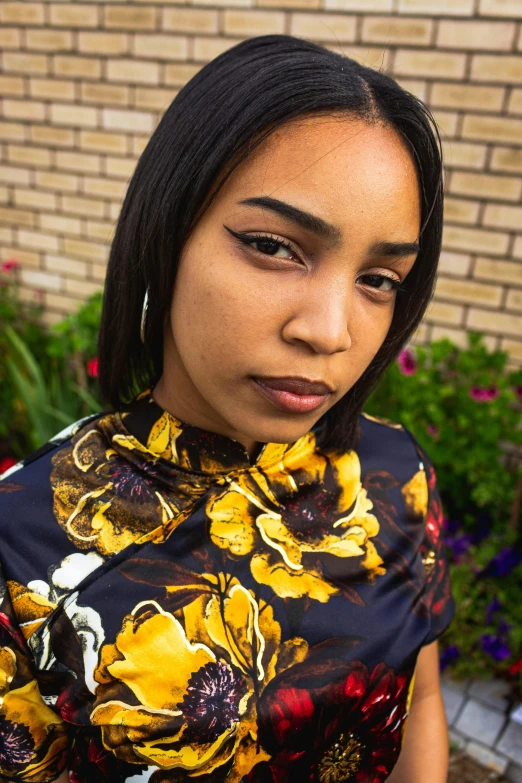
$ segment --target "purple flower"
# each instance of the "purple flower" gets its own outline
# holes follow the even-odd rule
[[[443,518],[443,525],[445,530],[449,536],[453,536],[457,531],[460,528],[461,524],[458,520],[451,520],[445,516]]]
[[[398,362],[399,368],[402,374],[407,375],[411,375],[415,373],[417,366],[416,358],[413,352],[407,349],[401,351],[398,358]]]
[[[522,551],[520,547],[516,545],[512,547],[506,547],[497,555],[490,560],[478,575],[481,578],[507,576],[522,560]]]
[[[501,636],[506,636],[513,627],[514,629],[514,625],[509,623],[502,617],[497,628],[497,633]]]
[[[454,660],[460,657],[460,653],[459,649],[456,645],[452,644],[440,653],[440,672],[444,671],[449,664]]]
[[[499,611],[502,605],[495,595],[492,602],[487,606],[486,611],[486,624],[488,625],[492,623],[492,615],[498,611]]]
[[[455,563],[459,563],[461,558],[468,550],[471,544],[471,536],[467,532],[455,538],[446,538],[446,542],[452,551],[453,556]]]
[[[494,399],[499,396],[499,390],[497,386],[493,385],[490,385],[485,391],[485,398],[488,402]]]
[[[501,661],[507,658],[511,657],[512,653],[509,647],[501,637],[489,634],[483,634],[481,637],[483,651],[497,661]]]

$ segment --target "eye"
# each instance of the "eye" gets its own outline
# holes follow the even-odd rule
[[[366,279],[372,281],[369,286],[374,287],[372,283],[377,283],[379,286],[373,289],[383,293],[390,293],[403,288],[400,281],[387,275],[371,274],[373,275],[368,275],[360,276],[362,280]],[[383,281],[385,285],[389,283],[389,287],[382,287]]]
[[[264,255],[283,260],[296,260],[301,262],[291,244],[287,241],[269,234],[259,235],[252,235],[235,232],[225,226],[224,227],[243,244],[250,246],[256,251]],[[279,255],[281,250],[290,252],[290,256],[286,255]]]

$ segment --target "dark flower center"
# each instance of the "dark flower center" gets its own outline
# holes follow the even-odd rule
[[[34,742],[27,726],[20,723],[14,723],[7,719],[3,719],[0,725],[0,765],[7,767],[13,767],[26,764],[31,760],[34,748]]]
[[[353,733],[347,735],[341,733],[335,743],[324,753],[317,767],[317,780],[321,783],[344,783],[350,781],[355,773],[359,770],[362,760],[362,755],[361,751],[363,747]]]
[[[282,515],[285,523],[298,540],[308,541],[312,538],[320,538],[331,531],[332,517],[332,510],[337,501],[338,491],[332,491],[322,487],[312,493],[298,494],[295,499],[290,498],[282,508]]]
[[[179,707],[185,717],[188,727],[184,734],[184,739],[197,742],[213,742],[236,722],[239,716],[239,703],[246,690],[244,681],[241,675],[227,664],[220,662],[210,662],[194,673],[190,679],[185,696]]]
[[[113,484],[113,488],[116,494],[122,496],[126,497],[139,503],[145,503],[153,499],[154,492],[157,488],[157,484],[154,480],[154,477],[149,477],[143,473],[138,471],[133,465],[123,460],[115,460],[110,462],[107,469],[107,473]]]

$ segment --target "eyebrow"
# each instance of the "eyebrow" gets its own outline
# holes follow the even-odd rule
[[[281,200],[266,196],[258,196],[244,199],[238,202],[242,205],[269,209],[305,229],[328,241],[333,246],[339,244],[342,239],[342,233],[339,228],[329,223],[323,219],[309,212]],[[419,243],[399,242],[378,242],[370,248],[370,255],[403,257],[412,254],[417,254],[420,250]]]

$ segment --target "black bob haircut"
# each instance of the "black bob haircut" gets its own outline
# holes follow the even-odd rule
[[[416,167],[422,203],[418,256],[396,297],[393,319],[383,344],[359,379],[335,405],[323,415],[320,444],[324,448],[343,451],[354,447],[358,431],[358,417],[371,391],[418,327],[433,295],[442,236],[443,200],[442,144],[434,119],[422,101],[399,86],[391,77],[307,40],[287,35],[263,35],[240,42],[205,65],[178,93],[159,122],[138,161],[121,208],[109,256],[98,345],[100,391],[104,400],[117,410],[140,391],[157,383],[163,368],[163,329],[168,319],[177,266],[183,246],[197,222],[234,168],[275,129],[295,117],[347,115],[394,128],[407,144]],[[141,312],[147,286],[149,302],[144,346],[140,339]]]

